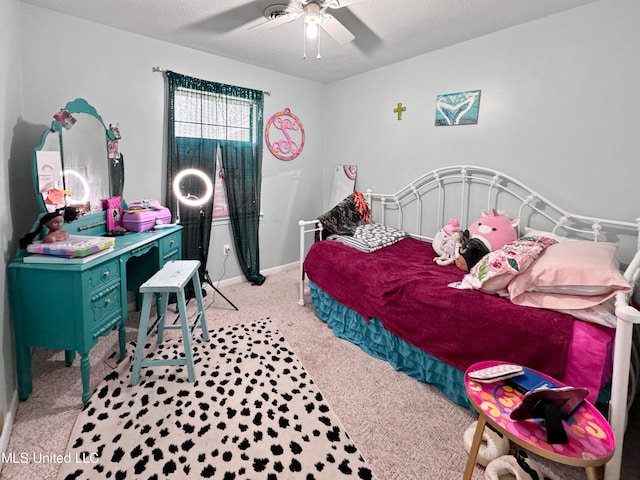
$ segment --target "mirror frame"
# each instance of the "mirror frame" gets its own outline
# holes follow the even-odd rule
[[[331,191],[328,208],[332,208],[354,191],[357,175],[357,165],[350,164],[352,165],[337,165],[334,167],[334,171]]]
[[[33,151],[32,158],[32,180],[37,202],[42,212],[47,212],[48,210],[43,197],[39,189],[39,181],[37,161],[37,152],[42,151],[47,143],[49,135],[56,135],[60,153],[62,167],[64,170],[64,144],[62,131],[63,127],[61,122],[55,120],[51,122],[51,127],[43,132],[40,143]],[[105,170],[109,178],[106,179],[109,186],[109,196],[113,190],[111,183],[111,175],[110,162],[108,150],[108,142],[116,139],[115,133],[110,129],[107,128],[101,116],[92,105],[82,98],[77,98],[67,103],[65,108],[70,114],[83,113],[95,117],[105,130],[105,153],[104,160],[107,166]],[[63,183],[65,182],[63,177]]]

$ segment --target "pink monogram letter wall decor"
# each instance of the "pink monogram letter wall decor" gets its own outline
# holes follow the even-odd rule
[[[273,115],[268,121],[265,130],[265,139],[270,152],[278,159],[287,161],[292,160],[298,156],[303,150],[305,138],[305,134],[303,126],[299,118],[292,113],[289,108],[285,108],[284,110]]]

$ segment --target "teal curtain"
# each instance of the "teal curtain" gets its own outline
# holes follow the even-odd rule
[[[178,205],[172,190],[173,181],[177,173],[186,168],[196,168],[205,172],[215,182],[215,163],[217,147],[221,149],[230,221],[237,259],[245,277],[254,284],[261,285],[266,279],[259,272],[259,231],[263,129],[263,92],[199,79],[167,71],[168,97],[168,148],[166,197],[168,206],[175,212],[180,207],[181,222],[184,226],[183,247],[183,258],[201,259],[198,245],[204,244],[206,259],[209,244],[213,202],[208,202],[201,210]],[[198,187],[203,182],[195,177],[186,177],[190,183],[181,182],[184,194],[190,193],[199,194]],[[185,92],[195,92],[202,101],[184,102]],[[190,108],[184,105],[197,105],[192,112],[184,112]],[[204,242],[199,241],[204,233]],[[193,189],[188,193],[185,188]],[[179,113],[176,117],[176,106]]]
[[[258,236],[260,213],[261,162],[262,154],[261,150],[262,142],[260,137],[260,149],[243,142],[225,142],[221,145],[230,220],[234,237],[234,243],[245,277],[256,286],[264,283],[265,277],[259,273],[259,259]]]

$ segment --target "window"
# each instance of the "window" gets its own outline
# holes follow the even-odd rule
[[[176,138],[212,140],[212,160],[215,164],[215,187],[213,199],[213,211],[212,215],[213,219],[228,218],[229,212],[226,191],[224,170],[222,166],[221,152],[217,142],[226,140],[242,142],[251,142],[251,133],[255,125],[251,125],[256,116],[252,110],[255,106],[255,102],[218,93],[204,92],[183,87],[176,89],[174,99],[174,121]]]

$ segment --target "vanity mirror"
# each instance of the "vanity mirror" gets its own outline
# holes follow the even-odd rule
[[[44,132],[40,145],[33,152],[33,181],[41,211],[46,212],[65,205],[79,205],[81,212],[86,213],[102,211],[101,199],[122,195],[124,172],[122,158],[114,147],[117,143],[116,132],[106,128],[101,116],[97,112],[86,100],[79,98],[70,102],[56,114],[50,128]]]

